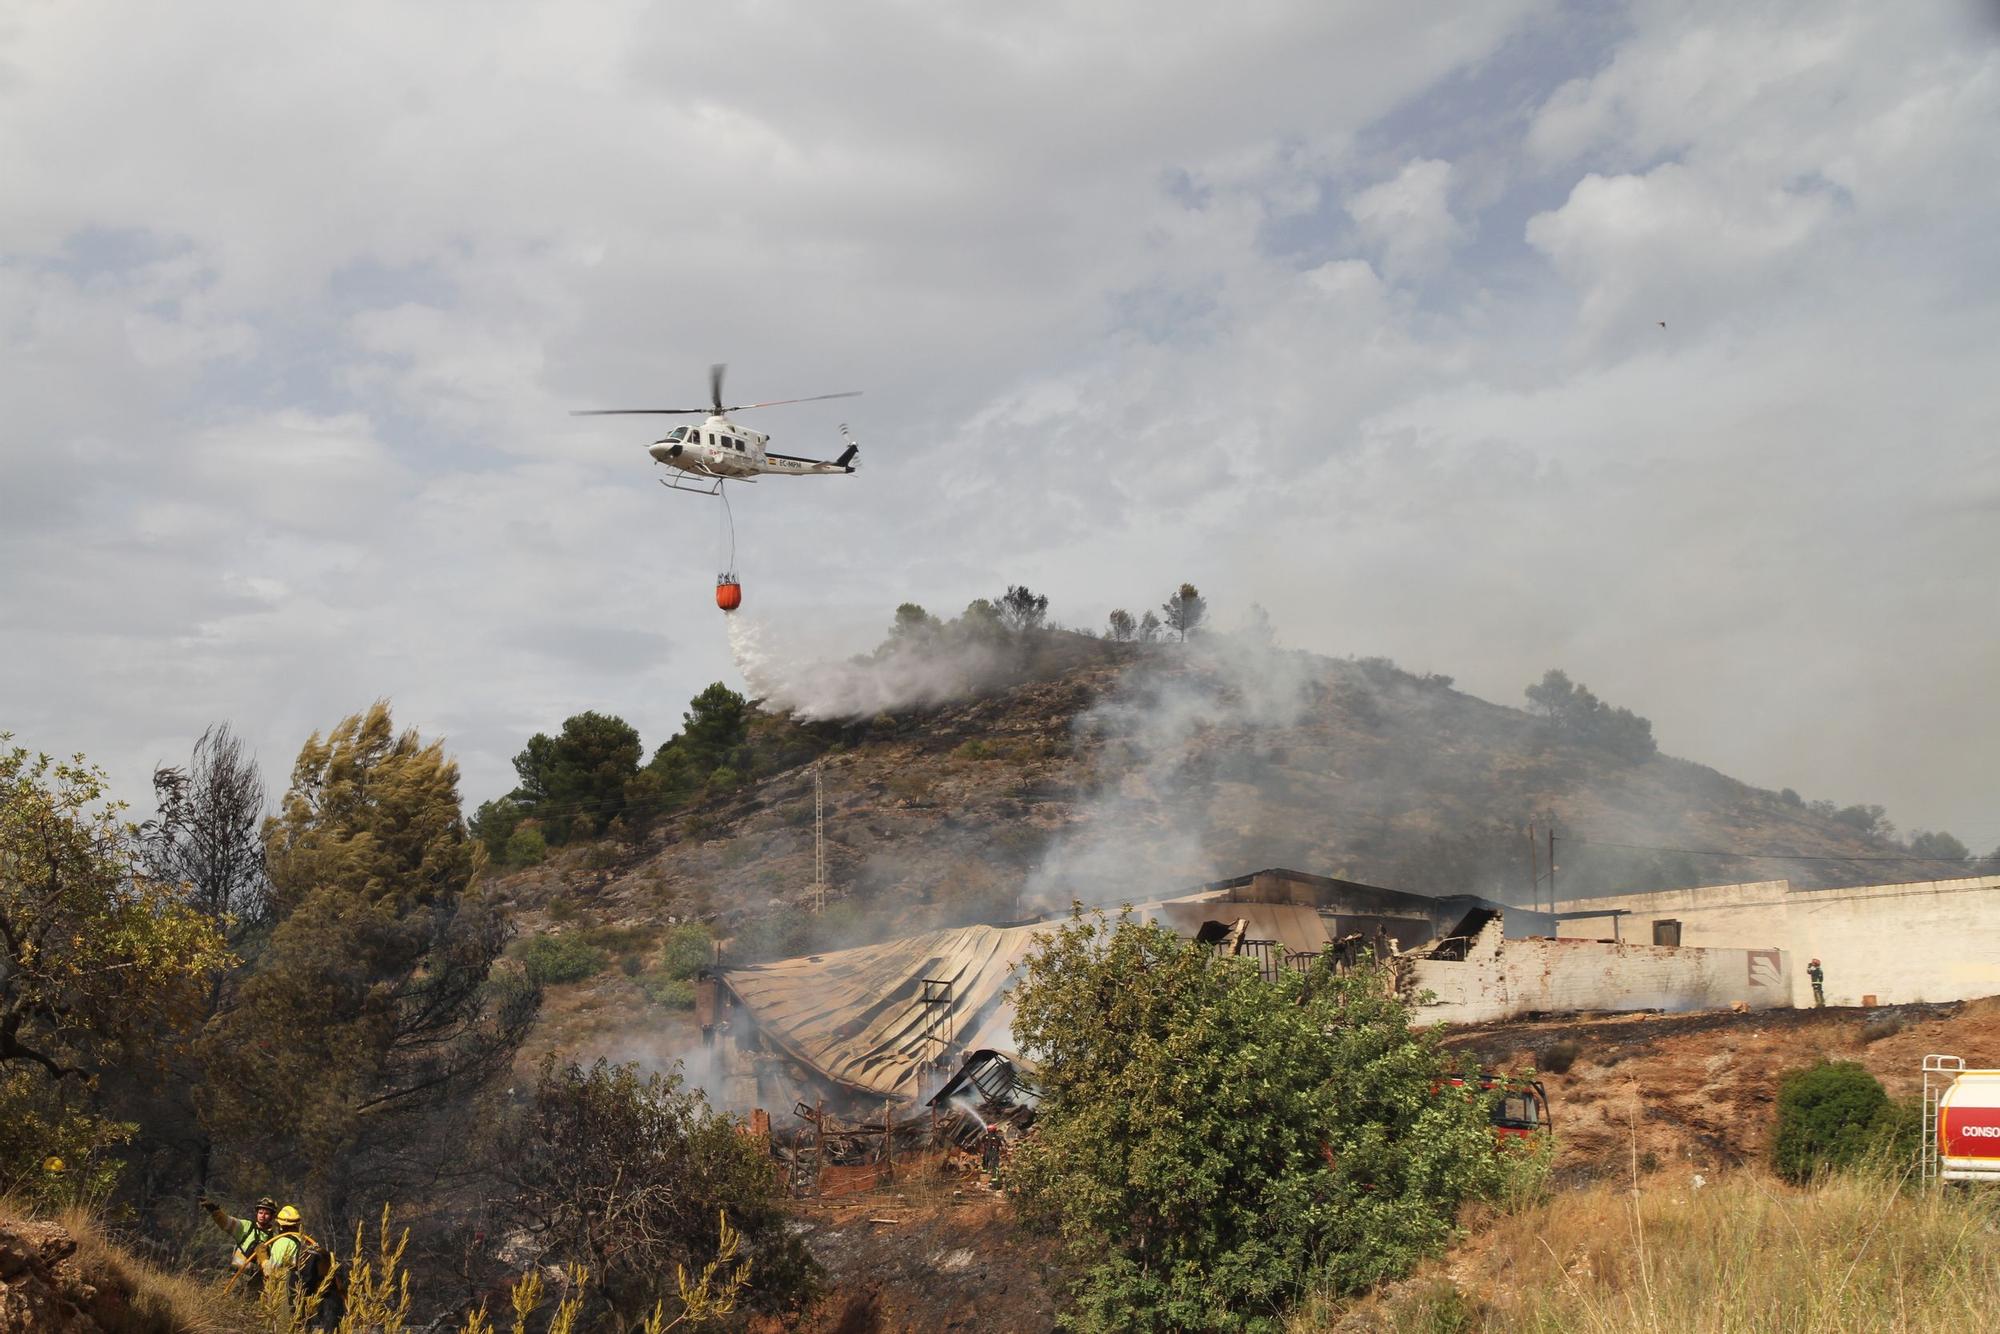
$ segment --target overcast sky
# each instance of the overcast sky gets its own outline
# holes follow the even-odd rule
[[[1049,594],[1056,619],[1086,626],[1196,581],[1224,626],[1261,602],[1290,646],[1393,658],[1507,704],[1552,664],[1653,720],[1664,750],[1812,797],[1885,803],[1903,827],[1948,828],[1982,850],[2000,841],[2000,132],[2000,26],[1982,3],[1377,4],[208,4],[14,3],[0,25],[0,726],[35,748],[88,752],[132,797],[211,720],[232,719],[280,780],[307,733],[387,695],[400,721],[448,736],[474,801],[504,790],[525,737],[587,707],[620,713],[657,744],[701,685],[737,678],[714,599],[717,506],[661,490],[643,448],[671,419],[569,418],[572,407],[699,404],[708,362],[726,360],[740,400],[864,389],[865,398],[760,413],[779,450],[827,455],[847,420],[864,446],[858,475],[737,487],[738,570],[764,639],[804,654],[868,648],[904,599],[945,614],[1017,580]]]

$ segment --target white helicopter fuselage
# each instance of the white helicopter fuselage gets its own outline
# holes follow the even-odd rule
[[[744,479],[765,475],[837,475],[855,472],[851,461],[855,451],[850,448],[840,461],[814,460],[770,453],[767,449],[769,436],[741,426],[720,415],[708,417],[701,426],[678,427],[647,448],[654,461],[701,478]]]

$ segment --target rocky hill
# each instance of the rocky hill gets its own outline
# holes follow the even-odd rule
[[[1384,660],[1338,660],[1228,641],[1192,645],[1121,645],[1050,631],[1009,678],[967,697],[835,724],[766,717],[762,722],[817,759],[824,795],[829,887],[827,910],[806,911],[813,876],[813,760],[764,775],[636,834],[562,850],[544,865],[502,876],[497,888],[524,913],[524,930],[569,924],[624,931],[611,952],[637,948],[669,923],[701,920],[732,939],[740,959],[816,950],[936,926],[1062,912],[1070,902],[1113,903],[1278,865],[1421,892],[1475,892],[1526,903],[1533,891],[1527,825],[1558,830],[1558,889],[1564,895],[1789,876],[1797,884],[1848,884],[1936,875],[1935,866],[1898,860],[1896,843],[1865,834],[1804,803],[1662,754],[1629,753],[1564,737],[1546,720],[1451,689],[1448,678],[1414,676]]]

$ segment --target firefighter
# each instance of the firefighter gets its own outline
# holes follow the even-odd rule
[[[317,1330],[335,1330],[345,1313],[346,1279],[331,1255],[318,1241],[301,1231],[302,1213],[290,1203],[276,1213],[276,1233],[265,1243],[262,1253],[253,1257],[261,1263],[263,1277],[270,1282],[289,1275],[292,1298],[302,1311],[310,1311],[306,1327]]]
[[[994,1183],[1002,1163],[1004,1144],[1002,1128],[996,1124],[987,1127],[982,1138],[981,1149],[982,1168],[987,1175],[989,1184]]]
[[[300,1230],[301,1214],[295,1206],[288,1204],[276,1213],[276,1233],[270,1240],[261,1257],[263,1271],[267,1279],[292,1269],[300,1254],[302,1234]]]
[[[1824,971],[1819,958],[1813,957],[1807,969],[1813,992],[1815,1008],[1825,1008],[1824,980]]]
[[[198,1204],[233,1243],[232,1265],[239,1271],[249,1264],[252,1256],[276,1233],[277,1206],[271,1197],[263,1197],[257,1203],[251,1220],[233,1218],[208,1198],[204,1190],[198,1193]]]

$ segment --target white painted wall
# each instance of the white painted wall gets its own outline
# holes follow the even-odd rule
[[[1562,922],[1563,937],[1610,937],[1615,929],[1623,940],[1651,944],[1655,920],[1678,919],[1683,947],[1780,947],[1791,955],[1792,1002],[1804,1006],[1813,1003],[1805,963],[1815,956],[1823,962],[1828,1004],[1857,1005],[1870,993],[1882,1004],[1969,999],[2000,994],[2000,876],[1816,890],[1795,889],[1783,880],[1568,901],[1558,906],[1562,912],[1604,911],[1607,915]]]
[[[1504,939],[1502,923],[1492,921],[1471,944],[1464,962],[1424,959],[1409,961],[1411,992],[1433,992],[1433,999],[1418,1012],[1422,1020],[1452,1023],[1488,1022],[1536,1012],[1723,1009],[1741,1001],[1754,1009],[1780,1008],[1790,1003],[1789,961],[1781,951],[1765,949],[1670,947],[1576,939]]]

